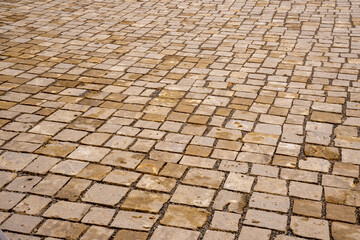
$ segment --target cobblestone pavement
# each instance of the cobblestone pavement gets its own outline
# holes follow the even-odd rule
[[[359,168],[360,162],[360,58],[360,0],[290,0],[286,1],[246,0],[123,0],[1,0],[0,8],[0,227],[10,239],[79,239],[230,240],[292,240],[309,239],[360,240],[359,214],[360,200]]]

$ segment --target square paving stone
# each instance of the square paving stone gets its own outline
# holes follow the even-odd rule
[[[234,240],[235,236],[236,235],[228,232],[224,232],[209,230],[207,230],[204,236],[203,240],[216,240],[220,239],[225,240]]]
[[[331,230],[332,236],[334,239],[335,240],[340,240],[344,239],[349,240],[356,240],[360,238],[360,227],[357,225],[344,223],[338,222],[333,222],[331,226],[332,227]]]
[[[31,215],[35,215],[39,214],[50,204],[51,200],[50,198],[38,196],[36,195],[29,195],[29,196],[19,203],[14,209],[14,211]]]
[[[322,203],[320,202],[308,200],[300,199],[294,199],[293,212],[295,214],[313,217],[317,218],[321,218],[322,212]]]
[[[249,209],[246,214],[244,222],[244,224],[249,225],[277,230],[280,231],[285,231],[287,223],[287,216],[276,213],[257,210],[251,209]]]
[[[83,138],[84,137],[88,134],[88,132],[75,130],[69,129],[64,129],[55,136],[54,135],[53,139],[63,141],[67,141],[76,142]]]
[[[87,240],[100,239],[105,240],[110,239],[111,235],[115,232],[113,231],[115,230],[102,227],[96,226],[91,226],[87,231],[81,238],[81,240]]]
[[[119,211],[117,215],[111,225],[112,227],[129,229],[147,231],[151,228],[156,221],[158,217],[158,215],[145,213],[132,212],[128,211]]]
[[[86,167],[89,163],[84,162],[80,161],[72,160],[67,160],[59,162],[57,165],[56,165],[50,170],[52,173],[56,173],[61,174],[73,176],[77,175],[80,171]]]
[[[123,230],[123,229],[118,231],[114,238],[114,240],[121,240],[125,239],[130,240],[146,240],[148,236],[148,234],[147,232],[143,232],[128,230]]]
[[[72,121],[76,118],[81,115],[81,112],[70,111],[66,110],[58,110],[52,114],[48,117],[45,119],[49,121],[63,122],[68,123]]]
[[[120,185],[129,186],[138,179],[141,175],[140,173],[115,169],[106,176],[103,180],[105,182],[116,184]]]
[[[58,202],[53,204],[47,209],[43,215],[43,216],[48,217],[55,218],[59,218],[67,220],[78,221],[86,214],[90,207],[90,205],[88,204],[69,202],[64,201],[60,201]]]
[[[92,162],[100,162],[105,156],[107,154],[110,152],[110,149],[106,148],[102,148],[82,145],[80,146],[68,156],[68,158],[77,159]]]
[[[155,230],[155,231],[151,238],[153,240],[166,240],[170,239],[185,240],[197,240],[200,233],[195,231],[177,228],[172,227],[160,226]]]
[[[15,171],[19,171],[23,169],[33,161],[37,156],[38,155],[33,154],[21,153],[13,152],[9,152],[5,151],[0,157],[0,169],[10,170]]]
[[[158,213],[163,206],[164,203],[169,200],[169,195],[165,194],[148,192],[137,190],[132,190],[125,200],[121,206],[121,209],[130,210],[136,210],[148,212],[153,213]]]
[[[254,180],[254,177],[247,176],[239,173],[235,173],[231,172],[228,176],[224,186],[225,189],[244,192],[249,193],[253,184]]]
[[[65,157],[70,153],[75,150],[78,145],[73,143],[65,142],[60,142],[50,141],[50,142],[36,151],[35,153],[43,154],[44,155],[56,157]]]
[[[14,214],[4,222],[0,227],[2,230],[6,230],[24,233],[31,233],[34,228],[41,222],[41,218],[39,217],[24,215]]]
[[[255,228],[246,226],[242,226],[242,228],[240,232],[239,239],[255,240],[262,239],[270,239],[271,231],[271,230],[264,229],[260,228]]]
[[[131,169],[135,169],[136,167],[141,161],[145,156],[145,154],[136,153],[123,151],[119,150],[114,150],[104,158],[101,162],[103,164],[111,165],[113,166],[126,168]]]
[[[162,177],[145,174],[140,180],[136,186],[139,188],[143,188],[143,189],[159,191],[167,192],[171,192],[171,190],[175,187],[176,183],[176,180],[171,178]]]
[[[4,186],[16,177],[16,173],[13,173],[4,171],[0,171],[0,188],[2,188]]]
[[[45,222],[38,230],[36,233],[43,236],[49,236],[58,238],[73,239],[78,239],[83,232],[85,232],[88,227],[88,226],[83,224],[64,221],[58,220],[49,219],[45,221]]]
[[[198,168],[191,168],[186,175],[182,182],[187,184],[207,187],[214,188],[219,188],[220,184],[221,184],[225,177],[224,173],[211,170],[202,169]]]
[[[13,192],[1,191],[0,194],[0,209],[3,210],[9,210],[11,209],[19,202],[25,197],[25,194],[17,193]]]
[[[160,170],[165,163],[165,162],[148,159],[144,159],[137,167],[136,170],[140,172],[154,174],[158,174]]]
[[[90,164],[85,167],[85,168],[81,170],[77,176],[78,177],[83,178],[100,181],[101,180],[110,172],[112,168],[108,166],[105,166],[97,164]]]
[[[241,193],[224,190],[221,190],[216,197],[213,206],[214,209],[223,211],[223,210],[227,209],[227,211],[239,213],[242,213],[244,208],[246,205],[246,195]]]
[[[49,174],[39,183],[30,191],[33,193],[39,194],[43,195],[52,196],[65,185],[69,178],[64,176]]]
[[[202,188],[183,185],[179,185],[175,191],[175,192],[171,199],[171,202],[197,206],[202,207],[208,207],[210,204],[212,200],[215,193],[215,190],[213,190]]]
[[[115,213],[115,209],[105,208],[96,207],[92,207],[88,213],[83,217],[82,222],[85,223],[101,225],[108,225],[112,219]]]
[[[110,185],[104,184],[95,183],[84,195],[82,198],[83,201],[88,202],[101,204],[113,206],[120,202],[120,201],[125,195],[128,190],[127,188]]]
[[[102,227],[95,226],[91,226],[81,238],[81,240],[88,240],[97,239],[101,239],[105,240],[110,239],[111,235],[115,232],[113,231],[115,230]]]
[[[213,229],[221,230],[226,231],[232,231],[234,232],[238,230],[238,224],[241,217],[241,214],[230,213],[226,212],[215,211],[214,215],[211,222],[210,228]]]
[[[263,193],[254,192],[251,197],[249,202],[249,206],[253,208],[258,208],[262,209],[275,211],[282,212],[286,213],[290,207],[290,199],[286,197],[274,195]]]
[[[6,186],[7,191],[8,190],[22,192],[29,192],[41,179],[40,177],[34,176],[21,176],[16,178],[11,182],[11,183]]]
[[[162,220],[160,222],[161,224],[166,225],[184,228],[194,229],[194,230],[199,228],[203,226],[207,220],[207,219],[210,214],[208,211],[201,209],[193,207],[184,206],[178,205],[169,205]]]
[[[330,240],[330,233],[329,226],[327,221],[318,219],[302,217],[294,216],[291,217],[290,229],[297,235],[298,235],[311,238],[328,240],[329,238]]]
[[[66,199],[72,201],[76,201],[80,196],[87,188],[89,185],[90,187],[91,181],[89,180],[74,178],[72,178],[56,195],[57,198]]]
[[[54,135],[60,131],[60,130],[66,126],[66,124],[62,123],[47,121],[43,121],[30,130],[29,132],[33,133],[49,135]]]
[[[43,156],[39,156],[24,169],[24,171],[40,174],[46,174],[54,165],[60,161],[60,159],[56,158],[49,157]]]

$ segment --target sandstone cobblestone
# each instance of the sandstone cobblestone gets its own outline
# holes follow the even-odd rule
[[[214,239],[269,240],[332,239],[336,240],[359,239],[359,213],[360,201],[359,180],[360,126],[359,41],[359,0],[345,1],[244,1],[240,0],[206,1],[173,0],[165,1],[124,0],[120,1],[98,0],[77,1],[61,0],[33,1],[6,0],[0,3],[0,225],[9,239],[132,239],[136,240],[155,239]]]

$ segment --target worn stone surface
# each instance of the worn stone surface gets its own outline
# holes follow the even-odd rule
[[[74,223],[66,221],[57,220],[49,219],[50,220],[46,220],[44,224],[38,229],[37,234],[45,236],[57,237],[60,238],[76,239],[88,228],[85,224]]]
[[[246,214],[244,222],[245,224],[255,226],[267,228],[282,231],[286,228],[287,216],[276,213],[263,211],[258,210],[250,209]]]
[[[210,228],[213,229],[221,230],[226,231],[237,231],[238,229],[238,223],[240,219],[241,215],[242,214],[231,213],[216,211],[215,212],[213,218],[211,222]]]
[[[241,231],[240,234],[239,238],[242,239],[254,240],[261,239],[268,239],[270,238],[271,230],[264,229],[260,228],[256,228],[252,227],[244,226]]]
[[[88,202],[97,203],[99,204],[110,205],[112,206],[118,203],[128,190],[128,189],[111,185],[103,184],[98,184],[98,183],[94,185],[83,195],[82,200]]]
[[[41,218],[39,217],[32,216],[26,215],[14,214],[5,221],[0,227],[3,230],[7,230],[24,233],[31,233],[34,228],[41,222]]]
[[[159,226],[155,231],[151,239],[155,239],[164,240],[174,238],[181,240],[196,240],[200,234],[200,233],[195,231],[182,229],[178,228],[163,226]]]
[[[169,199],[169,195],[165,194],[157,193],[152,193],[143,191],[135,190],[134,190],[130,192],[130,193],[123,204],[121,206],[122,209],[137,210],[145,211],[148,212],[157,213],[161,208],[165,202]]]
[[[290,227],[293,232],[297,235],[318,239],[323,239],[325,240],[330,239],[330,233],[328,223],[327,221],[317,219],[301,217],[293,216],[291,219]]]
[[[78,221],[86,214],[90,207],[90,205],[88,204],[74,203],[72,202],[60,201],[59,202],[52,204],[46,211],[43,215],[43,216],[48,217],[65,219],[69,220]]]
[[[170,226],[180,227],[192,229],[197,229],[203,226],[207,219],[210,214],[208,211],[202,209],[191,207],[176,205],[169,205],[165,215],[163,219],[161,220],[161,224],[162,224]]]
[[[210,189],[206,189],[202,188],[183,185],[179,185],[181,186],[178,186],[174,194],[171,199],[172,202],[185,204],[189,205],[193,205],[201,207],[208,207],[210,204],[212,200],[215,193],[215,191]]]
[[[157,215],[145,213],[141,213],[125,211],[119,211],[114,220],[111,224],[111,226],[119,228],[133,229],[136,230],[149,230],[153,225],[157,219]]]
[[[360,89],[359,0],[345,1],[255,1],[233,0],[216,1],[198,0],[125,0],[121,1],[99,0],[76,1],[62,0],[32,1],[1,0],[0,15],[0,224],[11,239],[127,239],[131,240],[160,239],[242,239],[290,240],[309,239],[359,239],[360,186],[359,182],[360,154]]]
[[[331,226],[332,226],[331,230],[332,236],[335,240],[341,240],[339,239],[350,240],[354,240],[359,238],[360,236],[360,228],[359,226],[345,223],[337,222],[333,222]]]

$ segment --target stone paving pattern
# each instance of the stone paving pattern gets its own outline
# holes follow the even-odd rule
[[[22,0],[2,0],[0,6],[0,226],[10,239],[83,239],[228,240],[232,239],[249,240],[294,240],[307,239],[360,240],[359,214],[360,200],[359,170],[360,160],[360,58],[360,0],[354,0],[271,0],[141,0],[48,0],[44,1]]]

